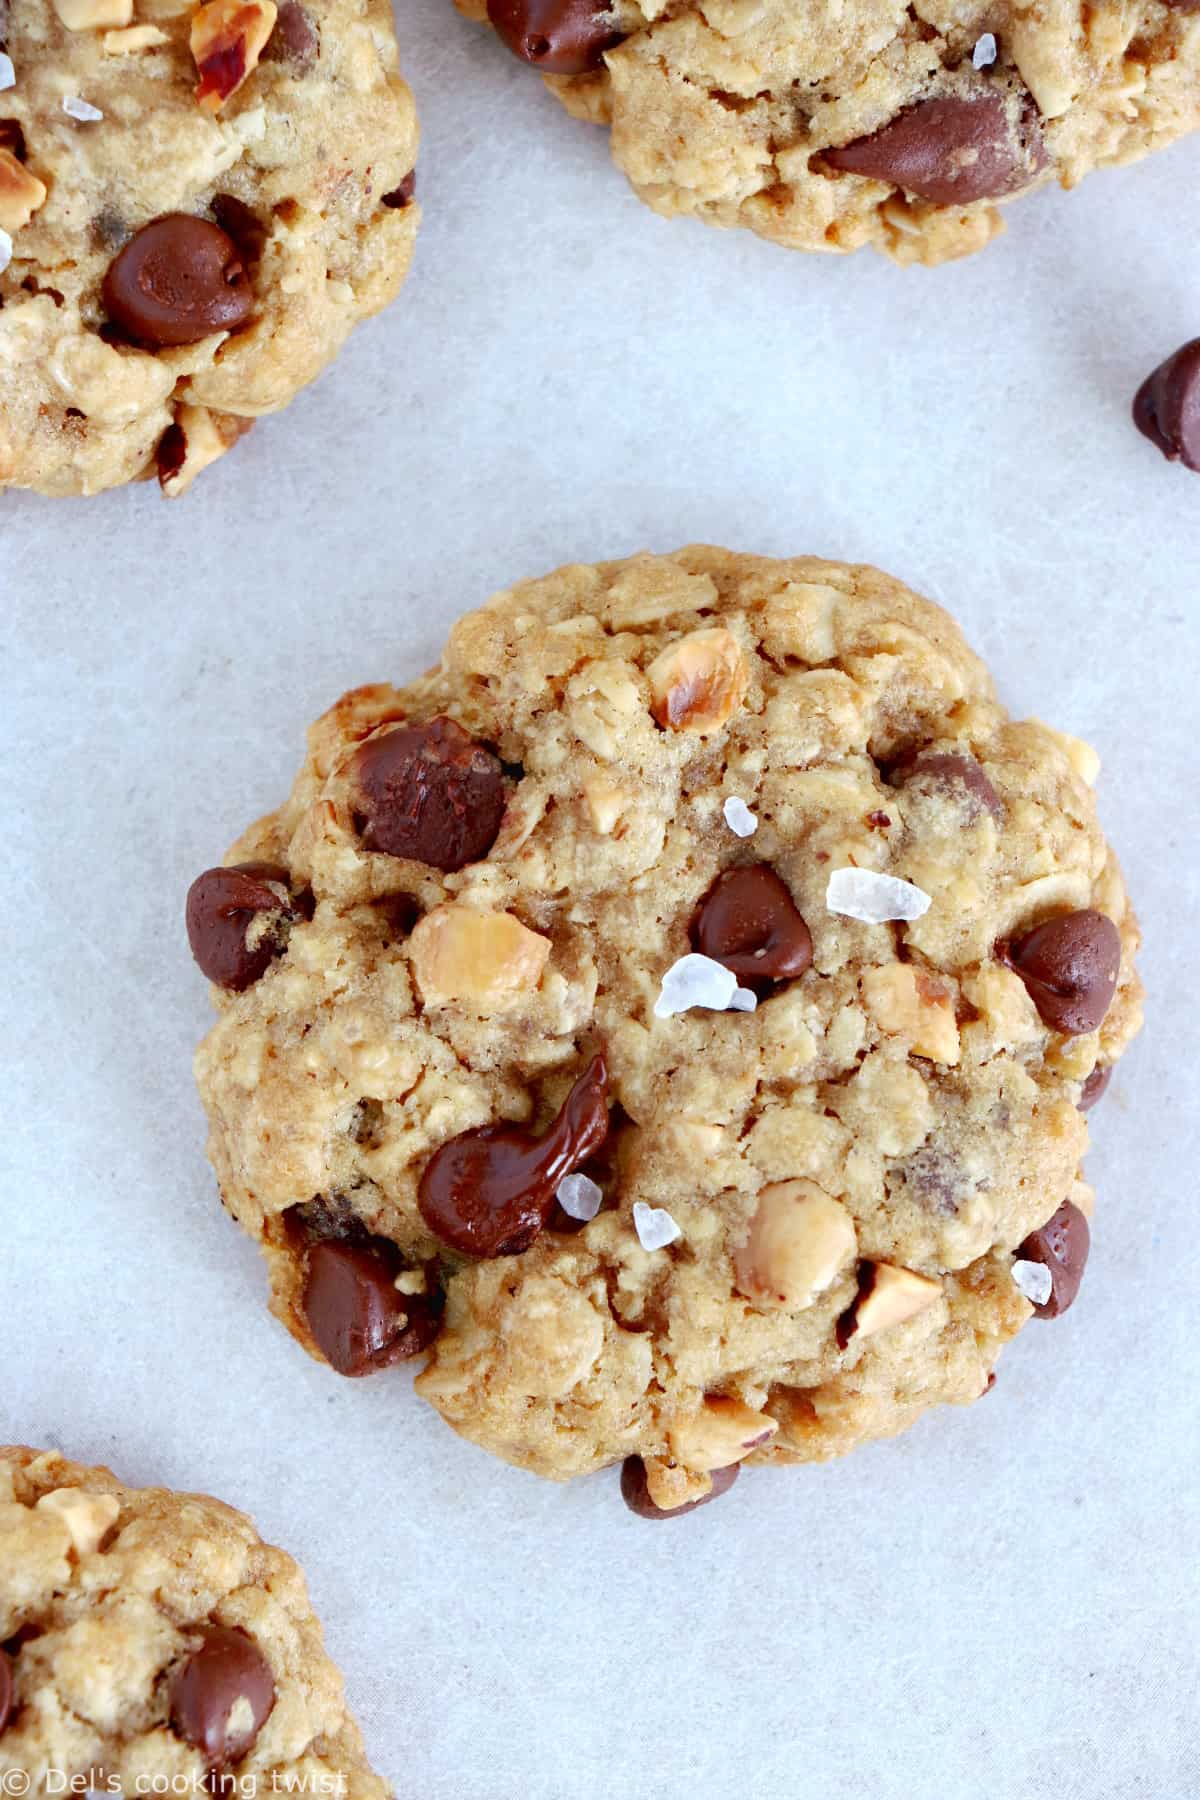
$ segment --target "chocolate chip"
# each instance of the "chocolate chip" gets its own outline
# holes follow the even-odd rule
[[[1002,802],[980,764],[968,753],[923,751],[889,771],[889,779],[893,785],[939,791],[948,791],[965,800],[968,812],[976,818],[985,810],[998,819],[1003,813]]]
[[[302,71],[309,69],[318,59],[320,43],[318,30],[310,14],[297,0],[284,0],[279,8],[274,28],[262,52],[262,60],[290,63]]]
[[[178,423],[173,423],[164,433],[156,448],[156,467],[159,484],[163,488],[181,470],[186,459],[187,449],[186,433]]]
[[[18,121],[11,119],[0,119],[0,150],[6,150],[19,162],[24,163],[27,159],[26,142],[22,128]]]
[[[728,870],[712,884],[690,926],[693,945],[698,951],[720,963],[744,982],[766,982],[799,977],[812,963],[812,937],[784,881],[766,863]]]
[[[1086,909],[1051,919],[1008,948],[1007,959],[1020,976],[1046,1025],[1067,1035],[1087,1034],[1099,1028],[1114,995],[1121,958],[1120,935],[1113,921],[1097,911]]]
[[[232,241],[243,258],[251,263],[259,260],[268,236],[267,230],[251,207],[232,194],[215,194],[210,204],[216,222]]]
[[[253,295],[245,275],[243,262],[232,239],[213,222],[182,213],[171,213],[156,219],[138,231],[111,263],[103,280],[102,295],[107,314],[136,341],[154,348],[191,344],[219,331],[235,331],[246,324],[253,307]]]
[[[7,1651],[0,1649],[0,1733],[6,1728],[14,1711],[14,1683],[12,1661]]]
[[[1043,1318],[1057,1317],[1072,1305],[1080,1287],[1090,1248],[1090,1234],[1087,1219],[1080,1209],[1070,1201],[1065,1201],[1046,1224],[1023,1240],[1016,1254],[1019,1258],[1044,1265],[1050,1272],[1053,1284],[1049,1299],[1034,1308],[1036,1316]]]
[[[190,885],[186,905],[187,934],[194,959],[210,982],[239,993],[257,981],[284,946],[286,925],[298,918],[300,909],[293,900],[279,896],[278,886],[290,893],[289,871],[268,863],[254,862],[207,870]]]
[[[577,74],[599,65],[604,52],[621,41],[623,34],[615,29],[611,10],[593,0],[488,0],[488,17],[495,30],[514,55],[545,73]]]
[[[432,1231],[445,1243],[465,1254],[486,1259],[525,1251],[545,1225],[554,1206],[557,1186],[564,1176],[578,1169],[603,1143],[609,1128],[606,1061],[598,1053],[572,1088],[554,1122],[541,1137],[511,1124],[490,1125],[460,1134],[439,1148],[424,1170],[418,1191],[419,1210]]]
[[[709,1493],[701,1498],[670,1509],[659,1508],[651,1499],[647,1488],[645,1467],[641,1457],[629,1456],[622,1464],[620,1483],[621,1496],[628,1508],[639,1517],[654,1520],[673,1519],[692,1512],[727,1493],[738,1477],[742,1466],[736,1463],[710,1472],[712,1486]]]
[[[204,1755],[210,1767],[219,1769],[242,1758],[254,1744],[275,1703],[275,1686],[271,1669],[254,1641],[242,1629],[206,1624],[198,1629],[203,1641],[175,1673],[170,1684],[170,1720],[175,1732]],[[248,1709],[249,1722],[242,1720]]]
[[[833,168],[889,182],[915,196],[943,205],[960,205],[1004,195],[1028,184],[1044,165],[1045,155],[1035,112],[1027,106],[1014,130],[1003,94],[987,90],[972,98],[946,96],[928,99],[904,111],[872,135],[824,152],[824,160]]]
[[[401,727],[371,741],[356,756],[354,775],[361,809],[356,821],[366,849],[419,861],[449,873],[486,856],[498,834],[506,803],[503,771],[497,758],[448,717],[440,716],[426,724]]]
[[[387,208],[401,210],[408,206],[415,196],[416,186],[416,171],[414,167],[404,178],[397,188],[381,196],[381,204]]]
[[[1187,342],[1155,369],[1138,390],[1133,405],[1133,418],[1138,430],[1154,444],[1169,461],[1181,461],[1189,470],[1200,471],[1200,337]]]
[[[302,1305],[312,1336],[327,1361],[340,1374],[357,1378],[418,1354],[432,1342],[440,1328],[441,1294],[405,1295],[394,1285],[406,1266],[395,1247],[386,1240],[376,1238],[362,1244],[332,1239],[316,1242],[309,1251]]]
[[[1103,1096],[1110,1082],[1113,1070],[1113,1065],[1102,1066],[1098,1064],[1085,1080],[1078,1103],[1078,1110],[1085,1112],[1091,1109]]]

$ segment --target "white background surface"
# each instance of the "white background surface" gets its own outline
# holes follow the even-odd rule
[[[216,1490],[302,1559],[377,1763],[405,1800],[674,1800],[690,1794],[864,1800],[1185,1800],[1196,1793],[1198,1450],[1196,991],[1198,880],[1195,803],[1200,479],[1162,463],[1126,419],[1137,380],[1200,324],[1199,143],[1011,208],[1009,234],[979,258],[934,272],[789,254],[749,238],[655,219],[609,166],[604,137],[568,119],[531,76],[439,0],[417,0],[400,35],[425,126],[419,183],[427,215],[410,285],[318,385],[171,506],[149,486],[82,503],[0,498],[4,1044],[0,1434],[113,1464],[128,1480]],[[403,1371],[351,1384],[310,1362],[267,1315],[257,1255],[218,1208],[188,1063],[209,1011],[182,932],[186,884],[290,784],[306,724],[351,683],[412,676],[435,658],[452,617],[518,576],[691,540],[876,561],[956,611],[1015,711],[1037,713],[1096,742],[1105,762],[1100,801],[1147,928],[1148,1027],[1094,1118],[1099,1224],[1082,1302],[1058,1325],[1033,1325],[1007,1354],[993,1395],[834,1467],[750,1474],[719,1507],[655,1530],[622,1510],[612,1474],[563,1490],[492,1463],[411,1398]]]

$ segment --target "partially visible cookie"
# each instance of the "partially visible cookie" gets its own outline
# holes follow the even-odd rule
[[[982,248],[1003,226],[997,204],[1054,177],[1068,189],[1094,168],[1132,160],[1200,126],[1200,15],[1193,0],[1142,0],[1088,7],[1077,0],[948,0],[937,7],[904,5],[904,0],[724,0],[666,5],[657,0],[615,0],[610,10],[590,0],[457,0],[467,16],[489,20],[511,51],[546,74],[547,83],[575,116],[610,127],[612,154],[642,199],[661,214],[696,216],[713,225],[741,225],[788,247],[833,252],[873,246],[903,263],[937,263]]]
[[[1012,721],[946,614],[879,571],[806,558],[779,561],[699,547],[558,572],[503,592],[456,624],[439,667],[408,685],[358,688],[317,722],[291,796],[191,887],[187,931],[220,1013],[196,1061],[223,1202],[266,1253],[273,1309],[308,1351],[357,1378],[427,1351],[417,1388],[456,1429],[506,1459],[560,1480],[637,1455],[653,1507],[689,1505],[732,1463],[825,1459],[908,1426],[928,1407],[981,1395],[1003,1346],[1030,1318],[1063,1312],[1080,1284],[1092,1201],[1081,1175],[1089,1106],[1139,1025],[1138,927],[1095,811],[1095,753],[1035,721]]]
[[[300,1569],[285,1552],[263,1543],[248,1517],[207,1496],[126,1487],[107,1469],[82,1467],[54,1451],[0,1448],[0,1786],[12,1794],[116,1793],[127,1794],[225,1792],[220,1780],[257,1782],[257,1791],[340,1794],[351,1800],[388,1800],[391,1790],[367,1765],[358,1729],[346,1706],[341,1677],[328,1659]],[[29,1787],[3,1784],[14,1771],[30,1778]]]
[[[156,472],[167,494],[179,494],[260,416],[281,408],[333,358],[352,327],[394,298],[407,270],[419,217],[412,190],[418,130],[411,94],[402,79],[387,0],[105,0],[20,0],[0,10],[0,482],[56,495],[89,494]]]

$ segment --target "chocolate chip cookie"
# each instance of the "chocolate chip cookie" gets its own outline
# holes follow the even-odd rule
[[[282,1791],[340,1794],[355,1800],[386,1800],[391,1791],[366,1765],[358,1728],[346,1709],[341,1677],[328,1659],[299,1568],[286,1553],[262,1542],[249,1518],[211,1497],[126,1487],[106,1469],[81,1467],[56,1452],[0,1447],[0,1784],[11,1794],[126,1794]]]
[[[427,1352],[416,1389],[459,1431],[510,1462],[561,1479],[636,1456],[625,1486],[660,1514],[707,1497],[713,1474],[743,1462],[823,1459],[910,1425],[929,1406],[983,1394],[1002,1346],[1030,1319],[1065,1311],[1084,1272],[1092,1198],[1080,1175],[1090,1105],[1139,1025],[1138,934],[1118,866],[1095,820],[1093,751],[1036,721],[1014,723],[947,615],[878,571],[803,558],[785,562],[696,548],[556,573],[515,587],[457,623],[440,667],[408,685],[357,688],[317,722],[292,795],[191,887],[186,928],[220,1013],[196,1060],[223,1203],[266,1253],[274,1312],[309,1351],[352,1378]]]
[[[412,185],[418,133],[411,96],[400,76],[390,8],[382,0],[76,0],[19,0],[0,6],[0,483],[57,495],[91,493],[156,472],[165,494],[178,495],[263,414],[280,409],[333,358],[352,327],[395,297],[408,267],[419,214]]]
[[[612,154],[642,199],[664,216],[693,215],[718,226],[740,225],[792,248],[847,252],[869,244],[903,263],[937,263],[982,248],[1003,226],[997,204],[1052,178],[1071,188],[1091,169],[1137,158],[1200,125],[1200,13],[1195,0],[1142,0],[1092,7],[1065,0],[1030,5],[1008,0],[954,0],[933,9],[892,0],[853,0],[837,7],[808,0],[710,0],[703,6],[617,0],[609,10],[589,0],[458,0],[461,10],[492,25],[509,50],[537,70],[573,115],[610,127]]]

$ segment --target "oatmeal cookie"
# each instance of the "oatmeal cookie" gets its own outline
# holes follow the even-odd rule
[[[1013,722],[948,616],[879,571],[804,558],[778,562],[704,547],[559,572],[514,587],[456,624],[439,668],[401,689],[369,685],[347,695],[316,724],[292,796],[191,887],[187,930],[220,1012],[195,1064],[223,1203],[266,1253],[274,1312],[309,1351],[350,1376],[429,1350],[416,1388],[458,1430],[511,1462],[559,1479],[639,1456],[659,1510],[704,1497],[713,1472],[744,1460],[822,1459],[908,1426],[930,1405],[980,1396],[1003,1345],[1034,1315],[1064,1310],[1083,1271],[1091,1197],[1080,1176],[1088,1105],[1138,1027],[1137,925],[1095,815],[1093,751],[1038,722]]]
[[[19,1771],[30,1785],[4,1784],[5,1793],[82,1794],[88,1782],[101,1794],[249,1792],[244,1777],[261,1791],[339,1793],[353,1800],[387,1800],[392,1791],[366,1765],[358,1728],[346,1708],[341,1678],[327,1657],[300,1571],[289,1556],[262,1541],[248,1517],[207,1496],[126,1487],[106,1469],[81,1467],[54,1451],[0,1447],[0,1782]]]
[[[418,219],[412,184],[418,132],[411,95],[401,77],[387,0],[79,0],[0,0],[0,483],[56,495],[90,494],[155,472],[172,497],[233,444],[258,416],[281,408],[333,358],[353,325],[394,298],[407,271]]]
[[[869,244],[903,263],[934,264],[981,248],[1003,227],[997,203],[1053,178],[1069,189],[1093,168],[1134,160],[1200,125],[1200,17],[1195,0],[998,0],[947,0],[933,7],[892,0],[707,0],[706,5],[620,0],[608,11],[587,0],[457,0],[468,17],[489,20],[512,52],[541,71],[561,102],[577,117],[610,127],[612,154],[642,199],[663,215],[694,215],[714,225],[743,226],[791,248],[847,252]]]

